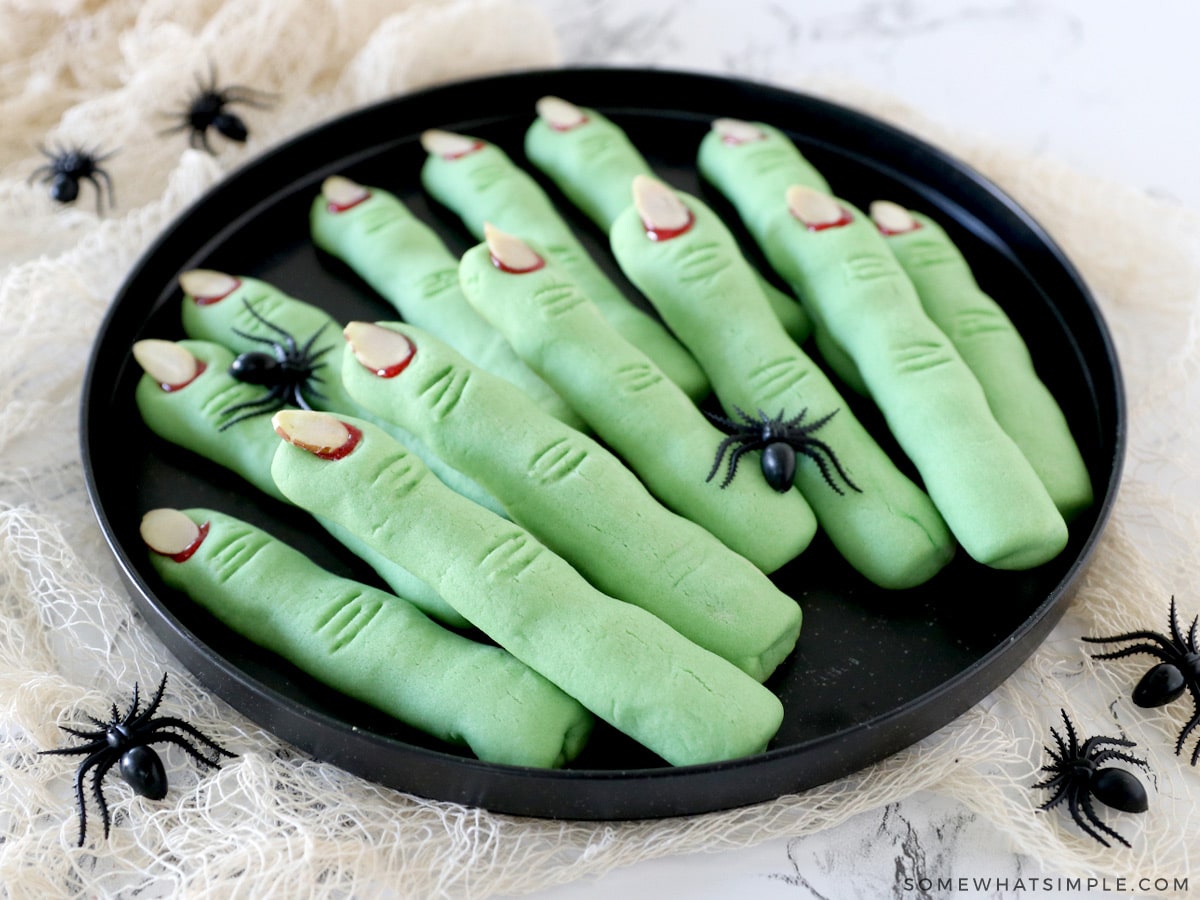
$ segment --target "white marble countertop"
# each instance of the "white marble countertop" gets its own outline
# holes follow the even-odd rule
[[[1126,185],[1168,202],[1200,209],[1200,175],[1194,161],[1200,141],[1200,67],[1194,39],[1200,28],[1200,6],[1189,0],[1164,0],[1136,6],[1114,0],[675,0],[534,0],[558,28],[566,64],[637,65],[729,74],[793,87],[811,78],[842,79],[895,96],[940,125],[1032,155],[1047,157],[1081,172]],[[1115,897],[1109,889],[1065,884],[1035,860],[1013,853],[1001,833],[944,797],[920,793],[812,837],[773,840],[745,850],[655,860],[534,895],[541,900],[570,900],[618,896],[627,900],[755,898],[852,898],[956,896],[1008,897],[1019,877],[1041,897]],[[955,878],[953,891],[937,890],[937,878]]]

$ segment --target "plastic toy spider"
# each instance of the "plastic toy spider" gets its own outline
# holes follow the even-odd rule
[[[120,776],[140,795],[153,800],[163,799],[169,785],[161,759],[150,745],[167,741],[182,747],[193,759],[211,768],[219,768],[219,763],[200,752],[188,738],[194,739],[216,754],[231,757],[235,756],[204,735],[189,723],[174,717],[155,717],[167,680],[165,673],[156,692],[145,710],[140,710],[138,687],[135,682],[131,706],[123,717],[114,703],[109,722],[86,716],[99,730],[87,731],[60,725],[64,731],[84,740],[86,744],[44,751],[43,755],[88,755],[76,772],[75,788],[80,817],[79,847],[84,845],[87,824],[84,791],[84,778],[89,770],[93,770],[92,783],[93,796],[101,814],[106,839],[110,829],[110,815],[103,791],[103,778],[117,764]]]
[[[1190,693],[1193,704],[1193,715],[1180,731],[1175,748],[1176,755],[1181,755],[1187,739],[1200,722],[1200,648],[1198,644],[1198,629],[1200,625],[1200,616],[1194,618],[1185,638],[1180,627],[1175,599],[1172,595],[1169,614],[1170,637],[1151,631],[1137,631],[1110,637],[1083,637],[1084,641],[1097,644],[1137,641],[1134,645],[1106,653],[1092,655],[1096,659],[1117,659],[1144,652],[1163,660],[1146,672],[1132,692],[1132,700],[1141,708],[1153,708],[1171,703],[1186,691]],[[1190,764],[1195,766],[1200,757],[1200,739],[1190,757]]]
[[[1053,762],[1040,769],[1052,776],[1032,787],[1055,791],[1049,800],[1038,808],[1044,812],[1066,800],[1071,816],[1081,829],[1106,847],[1111,846],[1091,825],[1128,847],[1130,842],[1099,820],[1091,801],[1092,796],[1109,807],[1125,812],[1142,813],[1148,809],[1148,798],[1144,787],[1139,779],[1127,770],[1100,766],[1104,762],[1119,760],[1148,769],[1146,762],[1131,755],[1103,746],[1134,747],[1134,742],[1112,737],[1089,737],[1080,745],[1073,725],[1065,710],[1061,711],[1067,734],[1066,742],[1052,726],[1050,730],[1058,751],[1045,747]]]
[[[218,87],[215,67],[211,67],[207,84],[198,80],[197,92],[190,101],[187,109],[172,115],[180,120],[178,125],[162,132],[166,134],[187,130],[189,145],[194,149],[203,149],[211,154],[214,152],[208,138],[210,127],[229,139],[240,143],[245,142],[248,136],[248,128],[240,117],[227,109],[230,105],[238,103],[257,108],[267,108],[274,95],[243,86]]]
[[[230,376],[245,383],[269,387],[268,392],[258,399],[236,404],[221,410],[223,416],[245,411],[220,426],[220,432],[245,419],[260,415],[271,414],[289,404],[309,411],[312,407],[304,394],[323,399],[324,395],[311,386],[311,382],[323,380],[315,373],[323,364],[317,361],[332,348],[332,344],[313,353],[313,346],[327,326],[323,325],[300,347],[290,333],[265,318],[244,300],[245,307],[252,317],[282,338],[283,342],[233,329],[234,333],[243,338],[270,346],[272,352],[248,351],[235,358],[229,369]]]
[[[756,420],[735,406],[736,420],[705,411],[705,415],[719,428],[730,436],[719,444],[714,462],[706,481],[711,481],[718,471],[727,451],[731,449],[727,473],[720,487],[724,488],[732,481],[742,455],[751,450],[762,449],[761,467],[765,480],[775,491],[786,492],[793,484],[798,453],[808,457],[816,463],[827,484],[840,495],[845,493],[832,476],[836,473],[854,491],[861,493],[841,466],[832,448],[813,435],[836,414],[836,410],[806,425],[807,408],[798,415],[785,421],[783,410],[773,419],[760,409]]]
[[[37,149],[50,161],[35,169],[28,179],[30,183],[40,175],[42,183],[50,183],[50,195],[53,200],[64,205],[73,203],[78,197],[81,181],[89,181],[95,189],[97,213],[101,213],[104,193],[107,188],[109,207],[116,205],[111,179],[100,164],[114,153],[100,154],[98,150],[86,150],[77,145],[69,148],[59,147],[52,152],[40,144]]]

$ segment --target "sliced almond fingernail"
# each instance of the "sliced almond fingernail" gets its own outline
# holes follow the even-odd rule
[[[178,390],[190,384],[205,368],[205,364],[186,349],[175,342],[158,339],[145,339],[133,343],[132,353],[139,366],[166,391]]]
[[[489,223],[484,223],[484,238],[494,264],[503,271],[515,274],[521,274],[540,269],[545,263],[544,259],[520,238],[503,231]]]
[[[725,144],[738,145],[764,139],[767,134],[752,123],[732,118],[718,118],[712,122],[711,127],[720,137]]]
[[[343,333],[356,359],[367,369],[380,378],[392,378],[405,370],[415,354],[416,347],[407,336],[391,329],[371,323],[356,321],[345,326]]]
[[[483,142],[475,138],[434,128],[421,133],[420,142],[427,153],[449,160],[457,159],[480,149],[484,146]]]
[[[198,526],[182,512],[173,508],[157,508],[146,513],[141,520],[139,531],[143,541],[149,549],[161,555],[169,557],[178,562],[184,562],[193,554],[203,541],[208,532],[208,523]]]
[[[538,100],[535,106],[537,114],[552,128],[557,131],[566,131],[588,122],[588,117],[581,109],[570,102],[554,96],[545,96]]]
[[[885,200],[878,200],[871,203],[868,210],[871,218],[881,232],[886,235],[900,234],[914,230],[919,227],[919,223],[906,208],[894,202]]]
[[[198,304],[205,305],[217,302],[232,293],[240,284],[240,280],[226,273],[208,269],[193,269],[179,275],[179,283],[183,291],[192,297]]]
[[[851,219],[832,196],[803,185],[793,185],[786,190],[786,201],[791,214],[811,229],[821,229],[848,223]]]
[[[322,458],[334,460],[344,457],[354,449],[361,437],[360,430],[324,412],[300,410],[281,410],[272,417],[272,424],[277,434],[289,443]]]
[[[370,190],[346,177],[338,175],[333,175],[324,180],[321,187],[321,192],[331,212],[343,212],[357,205],[370,197]]]
[[[693,223],[693,216],[690,210],[670,187],[657,179],[643,175],[634,176],[632,185],[633,201],[649,237],[653,240],[666,240],[687,231]]]

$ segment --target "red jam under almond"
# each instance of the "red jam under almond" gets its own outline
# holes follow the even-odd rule
[[[195,303],[200,306],[205,306],[214,304],[224,299],[238,289],[241,285],[241,280],[236,278],[232,278],[232,285],[229,290],[218,295],[204,296],[198,296],[194,297]]]
[[[371,198],[371,191],[364,191],[361,195],[345,203],[337,203],[330,200],[327,204],[327,210],[331,213],[335,214],[342,213],[351,209]]]
[[[350,423],[342,423],[349,433],[347,439],[341,446],[328,450],[315,452],[314,455],[327,460],[339,460],[350,454],[355,449],[362,438],[362,431]]]
[[[180,390],[186,387],[195,381],[207,368],[206,364],[202,360],[196,359],[196,370],[191,377],[182,382],[172,384],[168,383],[160,383],[160,388],[165,392],[172,392]]]
[[[830,222],[816,223],[803,223],[809,231],[817,232],[829,229],[843,227],[852,223],[853,218],[848,212],[842,211],[841,216],[836,220]]]
[[[182,563],[186,561],[193,555],[203,542],[209,533],[209,522],[204,522],[199,528],[197,537],[186,547],[177,553],[172,554],[160,553],[160,555],[166,556],[175,562]]]
[[[524,274],[539,270],[545,266],[545,259],[539,256],[536,262],[531,265],[521,268],[514,267],[507,264],[502,261],[493,254],[490,257],[494,266],[501,271],[511,274]]]
[[[411,341],[406,340],[408,350],[407,355],[401,359],[387,366],[375,368],[365,367],[378,377],[387,379],[395,377],[404,371],[409,365],[415,356],[416,348]]]
[[[461,150],[448,153],[439,154],[442,159],[449,161],[457,160],[479,151],[484,148],[485,144],[482,140],[476,140],[472,145]]]
[[[689,231],[693,226],[695,221],[692,212],[688,210],[687,221],[682,225],[677,227],[663,228],[656,228],[649,225],[643,221],[643,225],[646,233],[650,240],[657,242],[667,241]]]
[[[551,123],[550,126],[555,132],[567,132],[586,124],[590,121],[589,117],[585,115],[574,121],[567,123]]]
[[[913,224],[907,227],[899,229],[893,229],[887,228],[880,224],[876,223],[879,232],[885,236],[891,236],[909,233],[917,230],[922,227],[922,222],[914,220]]]

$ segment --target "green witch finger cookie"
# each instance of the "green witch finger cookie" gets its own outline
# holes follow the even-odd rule
[[[816,519],[800,492],[791,487],[779,493],[760,479],[736,479],[724,486],[710,478],[713,454],[725,437],[667,377],[642,353],[607,325],[568,273],[521,240],[488,225],[486,242],[467,251],[459,268],[466,297],[507,337],[515,350],[586,418],[593,431],[625,461],[664,505],[708,530],[768,573],[794,558],[807,547],[816,530]]]
[[[772,267],[787,281],[785,262],[772,257],[768,231],[780,199],[790,185],[802,185],[824,193],[831,193],[827,181],[782,131],[765,123],[719,117],[700,143],[697,164],[701,175],[718,189],[731,203]],[[812,322],[814,342],[821,356],[844,383],[859,393],[866,394],[866,387],[852,360],[831,336],[821,317],[821,313],[798,294]]]
[[[271,387],[271,399],[243,409],[240,414],[248,416],[266,414],[286,402],[302,408],[324,409],[370,418],[346,392],[341,382],[341,359],[346,347],[340,336],[341,328],[325,310],[290,296],[269,283],[257,279],[201,269],[184,272],[178,280],[185,295],[181,307],[182,326],[189,337],[222,344],[239,355],[231,373],[240,380]],[[420,456],[438,477],[465,496],[500,513],[500,504],[478,485],[443,462],[417,440],[394,425],[380,423]]]
[[[413,432],[442,457],[485,487],[504,504],[510,518],[569,562],[601,591],[650,611],[697,644],[725,658],[762,682],[793,648],[801,626],[801,608],[748,560],[733,552],[702,527],[663,508],[628,468],[593,440],[542,412],[518,389],[471,364],[445,344],[409,325],[353,322],[344,331],[352,353],[345,356],[343,379],[349,391],[366,409]]]
[[[432,129],[421,136],[422,143],[429,154],[420,174],[423,186],[436,200],[456,213],[475,236],[482,240],[485,221],[528,237],[544,246],[557,262],[569,270],[614,328],[649,357],[693,399],[699,400],[708,394],[708,385],[698,364],[658,321],[631,303],[595,263],[533,177],[513,163],[499,147],[475,138]]]
[[[445,629],[396,596],[325,571],[295,549],[254,526],[214,510],[158,508],[145,514],[140,529],[153,567],[168,586],[186,594],[237,633],[284,658],[323,683],[448,743],[468,747],[480,760],[516,766],[559,767],[573,759],[585,744],[594,720],[580,704],[498,647],[475,642]]]
[[[964,549],[977,561],[998,568],[1018,569],[1035,566],[1057,556],[1067,541],[1067,526],[1033,468],[991,413],[983,389],[946,336],[926,315],[914,288],[871,220],[850,205],[808,188],[793,185],[781,200],[774,222],[767,223],[774,257],[785,260],[788,276],[819,313],[833,337],[851,355],[892,434],[917,469],[931,498]]]
[[[1059,404],[1037,374],[1025,342],[999,305],[980,289],[964,257],[941,226],[926,216],[886,201],[878,201],[869,208],[870,215],[916,289],[926,313],[949,338],[981,384],[993,414],[1029,460],[1068,522],[1093,503],[1093,491],[1090,476]]]
[[[618,216],[631,202],[630,190],[634,177],[654,175],[651,167],[622,129],[594,109],[579,107],[560,98],[549,96],[540,99],[536,105],[538,116],[525,135],[525,152],[530,161],[553,181],[568,199],[579,208],[606,234]],[[812,323],[797,301],[758,276],[773,310],[789,335],[799,342],[808,338]]]
[[[736,241],[717,215],[698,199],[676,191],[656,180],[639,176],[634,185],[634,205],[621,214],[611,231],[612,249],[624,271],[654,305],[666,322],[703,365],[723,408],[733,417],[738,411],[763,412],[783,420],[801,415],[820,427],[793,436],[789,445],[797,448],[795,481],[836,548],[863,576],[886,588],[908,588],[927,581],[951,559],[956,544],[930,498],[901,472],[854,415],[822,370],[784,333],[755,284],[755,277],[737,250]],[[775,458],[764,448],[761,464],[769,474]]]
[[[149,338],[133,344],[133,356],[144,371],[135,388],[135,402],[145,424],[158,436],[205,458],[237,474],[269,496],[290,504],[276,486],[269,469],[279,442],[267,416],[244,415],[248,409],[261,408],[267,395],[265,388],[240,382],[228,372],[236,357],[223,345],[204,341],[173,342]],[[318,523],[369,565],[397,593],[429,615],[455,628],[470,624],[432,588],[406,570],[373,551],[336,523],[317,517]]]
[[[444,340],[477,365],[509,381],[526,392],[547,412],[576,427],[583,424],[578,415],[518,358],[503,338],[476,313],[461,293],[457,275],[458,261],[432,229],[416,218],[397,197],[381,189],[359,185],[342,176],[332,176],[323,182],[320,194],[310,208],[310,229],[315,245],[346,263],[401,314],[404,320]]]
[[[571,566],[519,526],[447,490],[416,457],[369,422],[297,410],[277,412],[272,421],[283,439],[271,468],[279,489],[300,506],[331,518],[438,588],[477,628],[594,713],[674,765],[700,764],[741,757],[763,750],[782,722],[782,704],[769,690],[729,662],[697,646],[649,612],[600,592]]]

